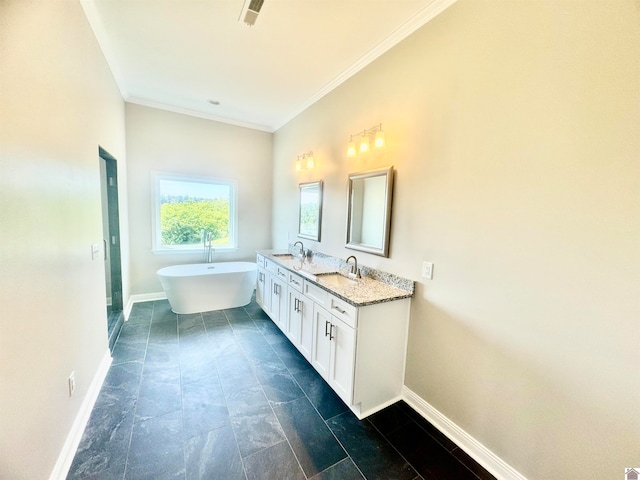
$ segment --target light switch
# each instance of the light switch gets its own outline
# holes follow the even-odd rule
[[[100,257],[100,244],[98,243],[96,243],[91,245],[91,256],[92,260],[96,260],[95,259]]]
[[[426,278],[431,280],[433,277],[433,263],[424,261],[422,267],[422,277]]]

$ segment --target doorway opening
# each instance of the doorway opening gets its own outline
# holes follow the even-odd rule
[[[101,183],[103,235],[105,270],[105,290],[107,309],[107,327],[110,351],[113,351],[114,345],[124,321],[123,313],[122,278],[119,221],[117,167],[117,160],[100,146],[99,153]]]

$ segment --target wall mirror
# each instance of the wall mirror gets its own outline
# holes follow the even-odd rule
[[[388,257],[389,247],[391,212],[393,181],[393,166],[380,169],[352,174],[349,174],[348,189],[347,239],[346,248],[362,251],[382,256]]]
[[[299,224],[298,237],[305,238],[317,241],[320,241],[321,231],[322,201],[322,180],[312,182],[302,183],[299,186]]]

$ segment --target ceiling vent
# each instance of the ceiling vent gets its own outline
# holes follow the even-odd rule
[[[264,0],[245,0],[242,11],[240,16],[247,25],[252,26],[254,25],[257,19],[259,13],[263,5]],[[248,6],[245,9],[248,2]]]

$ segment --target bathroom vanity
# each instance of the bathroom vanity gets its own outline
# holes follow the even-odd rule
[[[361,419],[399,400],[402,393],[410,304],[415,282],[362,266],[362,278],[349,277],[343,260],[316,253],[311,259],[286,252],[262,251],[257,253],[257,277],[256,300],[267,314],[355,414]]]

